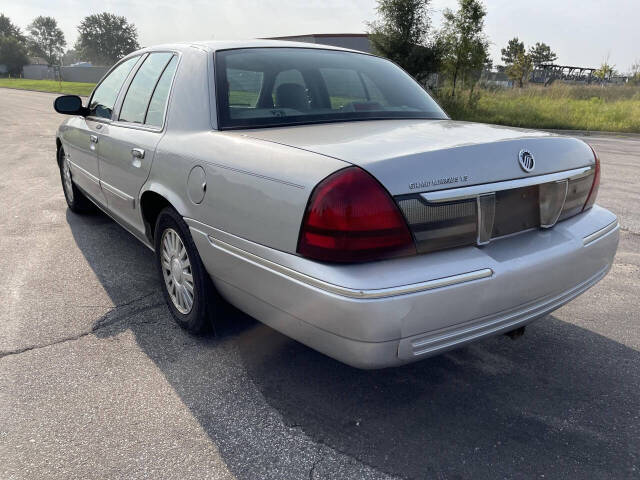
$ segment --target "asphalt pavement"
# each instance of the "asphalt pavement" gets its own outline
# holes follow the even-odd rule
[[[63,119],[51,109],[55,95],[0,89],[0,372],[0,479],[58,478],[63,479],[149,478],[160,479],[342,479],[417,478],[455,479],[512,478],[640,478],[640,137],[584,136],[600,155],[604,169],[598,202],[620,217],[621,242],[614,266],[606,278],[576,300],[530,326],[522,339],[497,337],[405,367],[378,371],[361,371],[345,366],[277,333],[231,308],[217,337],[194,338],[174,325],[163,300],[151,252],[103,214],[79,216],[66,209],[55,158],[55,129]]]

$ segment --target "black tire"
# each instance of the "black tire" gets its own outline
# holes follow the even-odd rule
[[[57,155],[61,181],[65,199],[70,210],[78,214],[83,214],[95,212],[96,207],[76,185],[72,178],[70,170],[69,171],[70,186],[71,190],[69,191],[66,185],[65,174],[65,156],[63,148],[59,148]]]
[[[224,302],[217,293],[210,278],[203,265],[200,257],[192,238],[187,225],[177,211],[171,207],[167,207],[162,210],[157,218],[154,235],[157,268],[160,276],[163,293],[168,306],[177,324],[184,329],[194,334],[201,334],[210,330],[214,325],[215,316],[223,306]],[[169,287],[165,277],[165,271],[170,278],[172,269],[165,269],[162,262],[163,250],[163,240],[165,233],[170,236],[172,231],[177,233],[187,253],[193,284],[193,296],[191,309],[186,313],[180,311],[169,292]]]

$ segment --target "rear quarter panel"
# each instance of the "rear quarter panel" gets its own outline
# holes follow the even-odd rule
[[[301,223],[310,193],[318,182],[333,172],[347,166],[345,162],[290,147],[250,138],[239,132],[206,131],[196,133],[178,132],[166,134],[159,144],[149,182],[151,188],[166,196],[182,215],[228,233],[272,248],[291,253],[295,252]],[[198,205],[187,196],[187,185],[189,174],[196,165],[205,170],[207,188],[204,198]],[[177,197],[174,202],[170,197]]]

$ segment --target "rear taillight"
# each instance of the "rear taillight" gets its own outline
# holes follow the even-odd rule
[[[594,205],[598,192],[600,183],[601,171],[600,161],[598,156],[594,149],[590,146],[594,156],[595,162],[595,169],[593,181],[591,188],[586,201],[583,208],[583,211],[590,208]]]
[[[414,242],[405,221],[396,205],[385,189],[370,175],[358,167],[348,167],[331,175],[318,184],[311,195],[302,224],[297,251],[304,257],[327,262],[358,262],[376,260],[416,253]]]

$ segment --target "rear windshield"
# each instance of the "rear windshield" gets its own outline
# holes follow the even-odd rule
[[[216,53],[217,97],[221,128],[255,127],[307,123],[375,119],[404,119],[408,118],[439,119],[447,118],[445,113],[420,85],[401,69],[391,62],[374,56],[348,52],[306,48],[250,48],[220,51]]]

